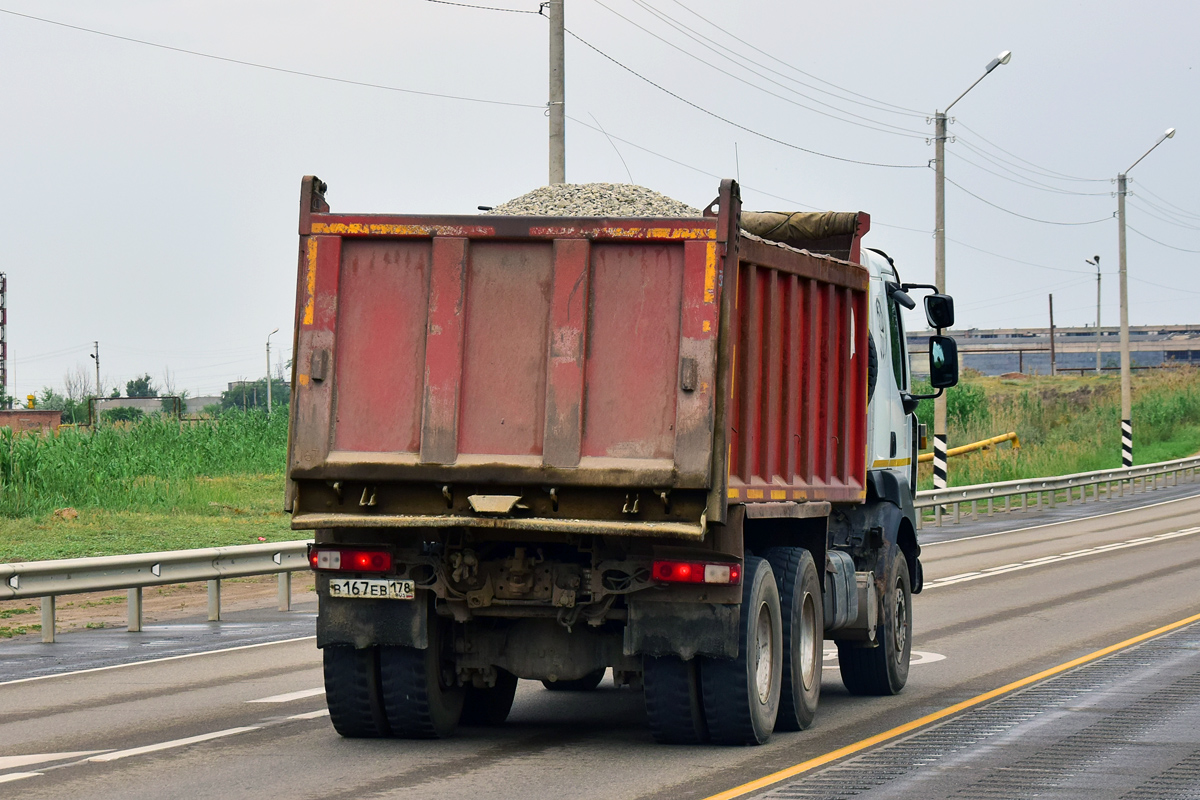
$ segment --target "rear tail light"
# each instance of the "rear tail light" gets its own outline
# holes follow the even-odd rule
[[[714,563],[687,561],[676,561],[658,560],[653,563],[652,574],[654,580],[669,583],[716,584],[741,584],[741,564],[722,562]]]
[[[352,548],[327,549],[323,548],[310,548],[309,559],[312,569],[326,571],[361,572],[389,572],[392,568],[392,557],[389,551]]]

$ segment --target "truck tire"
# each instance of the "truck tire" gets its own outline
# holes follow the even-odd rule
[[[349,645],[330,645],[322,649],[325,691],[331,722],[339,735],[349,738],[372,738],[388,736],[390,732],[382,701],[379,680],[378,648],[357,649]]]
[[[698,657],[685,661],[675,656],[643,656],[643,678],[646,713],[653,738],[662,744],[696,744],[708,741],[708,731],[704,714]]]
[[[911,652],[912,627],[910,578],[906,559],[898,547],[892,546],[890,559],[882,562],[888,565],[885,573],[884,591],[879,600],[879,626],[876,646],[868,648],[853,642],[838,642],[839,662],[843,684],[851,694],[883,696],[898,694],[907,682]]]
[[[750,556],[745,559],[738,656],[734,659],[705,658],[700,666],[705,716],[712,741],[722,744],[763,744],[771,737],[778,715],[782,672],[783,642],[780,596],[770,564],[763,558]]]
[[[508,718],[514,699],[518,680],[514,674],[499,668],[496,683],[493,687],[482,688],[471,686],[466,687],[460,723],[465,726],[478,726],[482,727],[500,725]]]
[[[607,671],[607,667],[595,671],[579,679],[551,681],[545,680],[541,681],[546,689],[552,691],[590,691],[596,689],[602,681]]]
[[[431,614],[429,629],[429,647],[425,649],[404,646],[380,645],[380,679],[383,703],[392,737],[413,739],[444,738],[453,734],[460,720],[466,692],[459,686],[451,655],[446,652],[447,638],[444,628],[449,623]]]
[[[763,555],[771,565],[780,595],[783,629],[783,650],[781,691],[776,729],[794,731],[807,729],[813,722],[819,701],[822,677],[824,626],[823,596],[814,559],[808,550],[796,547],[775,547],[767,550]]]

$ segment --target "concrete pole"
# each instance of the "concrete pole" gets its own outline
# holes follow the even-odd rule
[[[268,334],[266,341],[266,363],[267,411],[268,417],[272,412],[272,382],[270,352],[270,337],[279,331],[278,327]]]
[[[1053,309],[1053,296],[1051,292],[1049,296],[1049,314],[1050,326],[1049,330],[1050,338],[1050,372],[1051,376],[1056,376],[1056,358],[1055,335],[1055,331]]]
[[[564,24],[564,0],[548,0],[547,5],[550,31],[549,54],[550,69],[549,82],[549,184],[565,184],[565,57]]]
[[[947,135],[947,118],[944,112],[936,112],[935,119],[935,283],[938,293],[945,293],[945,143]],[[944,392],[934,400],[934,466],[933,473],[935,489],[944,489],[947,485],[947,398]]]
[[[102,396],[102,389],[100,381],[100,362],[98,346],[98,341],[94,341],[94,352],[93,357],[95,361],[96,375],[96,395],[98,398]]]
[[[1102,340],[1101,317],[1101,275],[1099,263],[1099,255],[1095,260],[1097,271],[1097,315],[1096,330],[1096,374],[1100,375],[1102,370],[1101,355]]]
[[[1120,325],[1121,406],[1122,465],[1126,467],[1132,466],[1132,447],[1133,443],[1131,413],[1131,367],[1128,316],[1126,242],[1126,221],[1125,202],[1127,182],[1125,173],[1120,173],[1118,177],[1119,268]]]

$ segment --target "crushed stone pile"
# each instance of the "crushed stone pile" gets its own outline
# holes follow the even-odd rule
[[[544,186],[500,205],[486,213],[502,215],[630,217],[699,217],[703,212],[648,188],[632,184],[589,183],[585,184],[559,184]]]

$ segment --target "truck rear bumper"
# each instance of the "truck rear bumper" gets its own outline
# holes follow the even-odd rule
[[[703,515],[697,524],[677,522],[630,521],[532,518],[494,518],[457,515],[409,515],[296,513],[292,519],[292,528],[298,530],[341,528],[485,528],[587,535],[608,535],[632,537],[656,537],[700,541],[704,539],[707,525]]]

